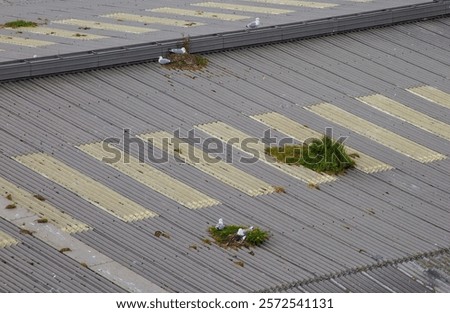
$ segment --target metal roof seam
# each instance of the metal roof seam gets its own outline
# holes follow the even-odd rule
[[[416,260],[427,257],[434,256],[450,252],[450,248],[444,248],[437,250],[406,257],[391,261],[385,261],[380,264],[369,266],[365,266],[357,269],[351,270],[342,271],[340,275],[334,274],[328,274],[315,278],[305,280],[301,281],[292,282],[287,284],[277,286],[273,286],[269,288],[258,290],[257,292],[265,293],[270,292],[279,292],[299,286],[306,285],[315,282],[319,282],[322,280],[328,280],[332,278],[336,278],[342,276],[344,276],[356,273],[365,273],[368,271],[375,269],[382,268],[386,266],[399,264],[414,260]]]

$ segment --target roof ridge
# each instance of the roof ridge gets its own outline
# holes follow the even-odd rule
[[[377,27],[390,26],[402,23],[430,19],[450,15],[450,0],[441,0],[424,3],[350,14],[305,21],[262,27],[252,30],[242,30],[190,37],[190,51],[194,53],[203,53],[233,49],[252,46],[276,43],[347,32]],[[83,71],[146,62],[158,59],[162,52],[167,51],[175,46],[179,46],[183,39],[129,45],[88,51],[28,59],[24,59],[0,63],[0,82],[66,73]]]
[[[441,248],[434,251],[419,253],[409,256],[392,260],[388,260],[374,264],[370,265],[366,265],[351,269],[345,270],[335,273],[327,274],[312,278],[301,280],[296,281],[289,283],[282,284],[267,288],[255,291],[258,293],[277,293],[281,292],[286,291],[293,288],[332,279],[359,273],[370,271],[376,269],[421,259],[428,257],[432,257],[440,255],[446,253],[450,253],[450,248]]]

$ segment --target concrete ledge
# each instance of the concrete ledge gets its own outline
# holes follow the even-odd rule
[[[48,223],[40,224],[35,221],[40,217],[22,207],[18,207],[13,210],[0,209],[0,218],[3,218],[20,228],[26,229],[33,232],[33,236],[50,246],[58,250],[69,247],[70,251],[64,252],[64,254],[80,263],[126,290],[130,292],[147,293],[165,293],[167,291],[150,281],[117,262],[67,233]],[[0,197],[0,205],[7,203],[6,199]]]
[[[426,3],[341,16],[275,26],[263,27],[253,30],[245,30],[191,37],[190,46],[192,53],[201,53],[232,49],[248,46],[272,43],[338,33],[375,27],[393,25],[398,23],[415,21],[449,15],[450,11],[450,0],[440,0]],[[125,46],[121,47],[74,53],[57,56],[29,59],[0,63],[0,81],[5,81],[22,79],[47,75],[68,73],[106,67],[131,64],[154,60],[163,55],[171,48],[181,45],[181,39]]]

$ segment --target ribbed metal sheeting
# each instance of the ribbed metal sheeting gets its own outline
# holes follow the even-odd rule
[[[383,293],[426,293],[433,292],[432,289],[414,280],[413,278],[406,275],[394,267],[393,266],[389,266],[365,272],[362,272],[332,279],[333,286],[338,286],[341,290],[341,292],[364,293],[370,292]],[[309,292],[320,292],[320,290],[327,290],[329,283],[326,281],[313,284],[302,287]]]
[[[291,203],[286,202],[287,200],[282,196],[277,199],[273,199],[273,204],[268,208],[264,208],[263,203],[270,200],[268,199],[257,204],[248,201],[244,204],[240,201],[233,202],[229,199],[224,198],[232,207],[237,208],[243,207],[250,208],[245,210],[252,216],[258,216],[251,218],[239,215],[239,210],[230,214],[222,213],[223,208],[221,208],[204,217],[204,226],[209,222],[215,221],[219,215],[224,217],[225,220],[234,221],[232,220],[242,221],[247,219],[249,224],[258,220],[264,221],[260,225],[270,225],[272,220],[280,219],[279,214],[271,210],[273,210],[280,206],[286,213],[285,217],[289,219],[296,218],[294,221],[284,222],[284,226],[282,223],[270,227],[277,227],[279,232],[283,232],[285,228],[294,230],[296,227],[296,221],[302,223],[309,223],[303,226],[306,230],[301,230],[301,239],[297,243],[307,246],[300,249],[297,248],[292,251],[283,251],[283,245],[290,241],[286,238],[279,242],[280,247],[267,247],[268,251],[271,253],[275,252],[281,255],[288,254],[291,265],[295,268],[298,261],[303,258],[302,263],[306,263],[315,258],[321,265],[317,265],[311,266],[311,264],[305,265],[301,265],[301,267],[305,267],[311,272],[322,272],[327,268],[332,268],[338,271],[341,265],[347,263],[351,266],[355,266],[359,263],[363,263],[369,260],[365,257],[357,255],[361,254],[363,255],[366,253],[357,253],[351,249],[347,249],[343,247],[338,248],[343,251],[334,250],[336,251],[322,251],[316,247],[319,237],[322,243],[328,242],[326,246],[323,246],[324,250],[332,249],[338,243],[333,243],[332,239],[326,236],[320,235],[324,232],[328,233],[331,236],[340,233],[340,240],[345,240],[349,244],[353,246],[353,249],[357,249],[361,243],[354,242],[353,234],[345,235],[346,230],[342,225],[332,226],[330,230],[328,226],[320,225],[325,220],[330,218],[330,213],[326,213],[318,214],[317,218],[313,220],[313,216],[300,216],[297,218],[297,214],[295,214],[288,209],[298,204],[298,200]],[[184,240],[183,244],[180,245],[177,250],[181,251],[188,250],[189,245],[200,244],[199,238],[205,235],[204,230],[205,228],[198,224],[195,224],[198,217],[181,214],[181,212],[175,212],[172,217],[167,211],[166,215],[169,221],[162,224],[153,225],[152,223],[148,224],[146,223],[142,228],[145,232],[133,234],[128,227],[126,231],[131,238],[142,238],[140,242],[133,239],[135,246],[128,261],[128,262],[132,262],[146,251],[149,255],[146,259],[157,258],[152,255],[151,251],[158,251],[158,259],[163,255],[164,264],[163,268],[169,266],[169,262],[165,258],[167,257],[167,253],[165,253],[164,246],[168,243],[163,241],[161,250],[158,250],[153,247],[149,247],[147,242],[152,236],[152,232],[156,230],[165,230],[169,229],[169,234],[171,229],[176,229],[180,227],[176,225],[178,221],[182,221],[197,231],[196,236],[190,237],[186,234],[181,234],[179,229],[177,230],[178,236],[182,236],[184,238],[190,238],[190,240]],[[123,246],[120,250],[125,249],[130,247],[131,243],[124,238],[127,233],[121,234],[117,226],[113,224],[107,225],[105,217],[101,217],[102,223],[106,225],[102,229],[94,223],[96,231],[104,232],[107,227],[110,234],[103,237],[96,238],[90,244],[99,249],[109,249],[103,253],[108,254],[114,254],[109,256],[116,258],[118,258],[113,249],[118,249],[117,242],[113,245],[106,243],[110,240],[110,236],[115,236],[117,241],[123,242]],[[375,241],[380,245],[380,240],[373,238],[377,232],[367,229],[362,229],[361,237],[366,239],[370,238],[371,242],[371,250],[367,250],[373,254],[379,253],[382,254],[386,254],[390,251],[395,251],[389,253],[397,253],[395,249],[389,248],[386,244],[390,239],[387,237],[381,241],[382,248],[376,248]],[[336,252],[340,255],[337,259],[339,264],[333,264],[330,259]],[[334,218],[339,219],[339,211],[336,210],[336,204],[334,204],[333,214],[335,215]],[[84,211],[78,203],[69,200],[71,205],[81,209],[79,211]],[[310,236],[308,228],[312,228],[316,227],[320,229],[316,234],[314,230]],[[324,258],[319,255],[315,257],[313,256],[318,252],[312,252],[317,250],[320,254],[325,253],[330,255]],[[311,206],[313,214],[317,209],[324,210],[320,208],[314,208],[314,199],[311,199]],[[415,242],[411,247],[412,251],[418,247],[418,242]],[[225,267],[224,271],[229,278],[230,274],[230,270]],[[143,273],[150,273],[154,274],[154,271],[142,269]],[[252,257],[248,256],[246,261],[248,265],[252,261]],[[344,204],[342,207],[342,213],[349,209]],[[200,260],[204,263],[205,258],[203,255],[199,255]],[[94,219],[86,216],[85,215],[84,220],[91,221]],[[138,189],[136,193],[145,193],[145,190]],[[302,206],[301,205],[298,214],[307,214],[301,211]],[[90,237],[95,236],[91,233],[86,233],[85,235]],[[205,284],[201,284],[196,288],[207,287]],[[263,260],[267,261],[271,257],[264,256]],[[270,268],[265,268],[265,272],[271,273]],[[217,190],[221,186],[210,186]],[[344,226],[348,225],[353,228],[353,223],[349,224],[345,223]],[[176,266],[177,262],[173,262],[172,266]],[[359,229],[352,232],[360,233]],[[35,176],[34,174],[29,173],[26,175]],[[398,230],[394,233],[400,236]],[[265,265],[270,267],[272,262]],[[214,271],[214,273],[218,271],[217,266]],[[304,200],[300,200],[305,206]],[[289,279],[289,276],[285,276],[285,279]],[[330,200],[330,206],[332,201],[336,201],[331,199]],[[370,234],[369,236],[363,234],[365,233]],[[158,222],[162,223],[162,221],[158,219]],[[356,260],[350,260],[350,258],[354,258]],[[181,286],[180,281],[177,286]],[[193,264],[199,264],[198,261]],[[314,197],[314,193],[310,196]],[[160,204],[162,202],[154,202]],[[379,233],[377,237],[381,237]],[[298,257],[294,255],[298,253]],[[432,246],[429,244],[428,248]],[[294,274],[292,278],[296,277]],[[295,183],[291,182],[294,185],[295,187]],[[135,254],[139,251],[138,255]],[[395,256],[401,255],[400,253]],[[91,170],[95,170],[92,167]],[[39,187],[43,188],[45,187],[41,186]],[[205,211],[206,213],[211,211]],[[84,238],[84,235],[80,236]],[[373,249],[377,249],[374,252]],[[283,204],[285,201],[286,205]],[[204,272],[205,268],[202,269]],[[287,269],[289,272],[289,267]]]
[[[400,270],[407,275],[428,286],[437,292],[450,293],[450,253],[448,252],[433,256],[425,257],[414,261],[403,263],[398,265],[399,270]]]
[[[192,36],[190,46],[192,52],[208,52],[283,41],[322,35],[335,34],[341,32],[367,28],[442,16],[450,13],[449,0],[443,0],[391,8],[387,8],[333,17],[329,17],[287,24],[262,27],[251,31],[243,30],[197,36]],[[111,48],[99,49],[92,51],[70,53],[60,56],[54,56],[8,62],[4,62],[0,67],[0,80],[8,80],[75,71],[146,61],[157,58],[169,49],[178,44],[179,40],[165,40],[165,41],[131,45]]]
[[[124,292],[124,290],[89,269],[85,268],[75,261],[47,245],[41,241],[30,236],[19,234],[19,229],[13,225],[1,219],[0,220],[0,229],[20,239],[21,244],[16,246],[0,249],[0,260],[1,264],[0,277],[0,292],[75,292],[79,293],[84,292]]]
[[[374,292],[393,293],[419,293],[442,292],[449,292],[450,288],[448,281],[449,273],[450,269],[448,265],[449,257],[448,251],[434,256],[423,257],[413,261],[404,262],[394,266],[391,265],[357,273],[337,277],[317,282],[306,284],[280,291],[294,293],[304,292],[333,293],[339,292],[362,293]]]
[[[411,94],[406,88],[428,84],[449,93],[448,80],[449,66],[440,56],[443,50],[450,52],[450,19],[439,20],[322,38],[209,55],[210,65],[202,72],[169,71],[156,64],[145,64],[79,74],[57,76],[0,84],[0,117],[2,177],[30,192],[41,194],[54,206],[90,226],[92,230],[74,236],[166,290],[178,292],[243,292],[261,290],[354,270],[361,271],[353,276],[341,276],[342,285],[358,285],[354,292],[387,291],[377,281],[395,291],[401,288],[386,282],[390,275],[382,268],[367,277],[361,270],[367,266],[448,247],[450,233],[448,204],[450,200],[449,185],[450,159],[422,164],[308,112],[302,107],[326,101],[400,135],[447,156],[450,152],[448,141],[361,104],[354,98],[378,92],[445,123],[450,124],[448,109]],[[178,128],[184,133],[197,125],[219,120],[255,137],[260,137],[268,127],[249,117],[267,112],[276,112],[321,133],[328,126],[333,126],[334,136],[347,135],[350,146],[396,168],[389,171],[372,174],[352,170],[334,182],[321,185],[319,190],[301,184],[295,179],[260,162],[254,164],[232,163],[238,168],[274,186],[283,186],[288,193],[250,197],[192,167],[172,160],[168,163],[152,164],[155,168],[219,201],[220,205],[192,211],[79,150],[75,146],[100,141],[110,136],[121,137],[124,128],[129,128],[131,136],[158,131],[172,132]],[[126,223],[104,212],[75,194],[16,162],[12,157],[35,152],[44,152],[120,194],[158,214],[155,218]],[[221,216],[226,223],[260,226],[273,234],[267,244],[252,250],[226,250],[203,242],[209,226],[214,225]],[[409,44],[417,43],[415,51],[405,50],[401,41],[385,38],[394,32],[403,33]],[[165,231],[171,238],[153,236],[156,231]],[[231,155],[236,160],[244,154],[234,149]],[[138,158],[137,144],[128,152]],[[421,38],[430,32],[434,34],[425,41]],[[202,139],[208,138],[205,133],[197,132]],[[327,282],[326,291],[335,288]],[[238,266],[237,261],[244,261],[244,267]],[[273,131],[279,139],[284,135]]]

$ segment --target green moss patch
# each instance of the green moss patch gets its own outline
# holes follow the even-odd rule
[[[245,229],[249,228],[245,226],[231,225],[227,225],[221,230],[217,229],[213,226],[208,229],[209,232],[214,239],[218,245],[225,247],[236,247],[234,248],[245,247],[258,246],[265,242],[269,237],[269,233],[260,229],[255,227],[253,230],[247,232],[245,240],[244,240],[239,236],[237,234],[239,228]]]
[[[346,169],[352,168],[356,165],[354,159],[358,156],[348,155],[343,144],[333,140],[329,137],[325,136],[320,139],[314,139],[311,143],[302,145],[286,145],[282,147],[276,147],[266,148],[265,152],[275,158],[277,161],[291,165],[304,166],[317,172],[323,172],[329,174],[339,174],[344,173]]]
[[[11,21],[4,24],[3,26],[5,27],[12,28],[29,27],[35,27],[39,25],[35,22],[22,20],[14,20],[16,21]]]

